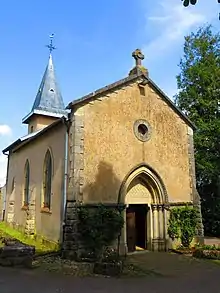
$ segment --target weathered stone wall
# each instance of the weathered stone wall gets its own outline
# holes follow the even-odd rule
[[[67,214],[64,238],[64,250],[71,256],[71,246],[73,249],[72,254],[77,253],[79,246],[78,238],[76,205],[80,203],[87,203],[91,204],[101,202],[108,204],[124,201],[124,198],[119,196],[122,183],[131,171],[144,164],[158,174],[165,189],[166,204],[182,204],[191,203],[194,199],[195,168],[194,163],[194,155],[192,145],[193,140],[192,136],[193,132],[191,128],[149,84],[140,88],[136,82],[103,95],[87,103],[78,105],[71,114],[69,149],[69,177],[68,198],[67,209]],[[137,128],[139,123],[144,124],[148,130],[147,136],[143,138]]]
[[[156,171],[160,176],[166,187],[170,202],[188,202],[192,200],[192,181],[190,170],[188,138],[188,126],[182,118],[148,85],[141,92],[137,83],[133,83],[115,91],[102,96],[95,100],[81,106],[76,112],[83,111],[84,121],[83,130],[84,134],[83,147],[84,152],[83,185],[83,198],[80,194],[81,201],[90,203],[99,201],[106,202],[117,202],[121,183],[131,170],[142,163],[146,164]],[[135,135],[134,127],[137,120],[146,120],[150,129],[150,137],[144,142],[140,141]]]
[[[77,200],[77,202],[83,201],[82,200],[84,177],[83,173],[84,171],[84,109],[80,109],[71,114],[71,120],[69,132],[69,161],[68,172],[69,176],[68,187],[68,200]]]
[[[66,258],[71,259],[77,259],[78,257],[79,251],[79,247],[78,226],[78,220],[77,209],[77,205],[76,201],[71,200],[67,200],[66,207],[65,219],[65,223],[63,233],[62,258]]]

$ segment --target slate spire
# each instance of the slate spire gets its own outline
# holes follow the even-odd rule
[[[55,49],[51,43],[48,47],[50,50],[49,60],[40,85],[31,111],[22,121],[24,123],[28,123],[29,119],[34,115],[42,115],[59,118],[67,115],[64,104],[62,96],[57,83],[51,52],[51,48]]]

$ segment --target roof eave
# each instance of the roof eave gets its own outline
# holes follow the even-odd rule
[[[102,94],[116,89],[117,88],[121,86],[131,82],[141,77],[143,77],[146,75],[142,74],[135,74],[108,85],[86,95],[81,98],[75,100],[69,103],[66,108],[68,111],[68,109],[72,109],[73,107],[82,103],[86,103],[89,100],[93,99]]]
[[[114,90],[119,87],[133,81],[137,80],[138,78],[142,78],[144,83],[150,83],[153,88],[167,101],[169,105],[177,114],[181,116],[184,121],[194,130],[198,129],[197,128],[191,120],[174,104],[171,100],[146,74],[142,73],[138,73],[127,77],[109,85],[92,92],[87,95],[82,97],[82,98],[75,100],[69,103],[66,109],[73,109],[74,107],[75,106],[88,102],[92,99],[94,99],[103,94],[109,91]]]
[[[6,155],[6,152],[10,151],[21,143],[21,139],[19,139],[17,140],[4,149],[2,151],[3,154]]]
[[[48,126],[44,128],[38,133],[34,136],[27,139],[23,141],[20,138],[20,143],[17,145],[13,147],[13,151],[15,152],[16,151],[28,143],[29,143],[34,140],[38,138],[40,136],[44,134],[44,133],[48,131],[52,128],[61,123],[64,124],[66,123],[67,118],[64,116],[62,117]]]
[[[67,115],[63,114],[68,111],[64,110],[63,109],[63,113],[48,112],[46,111],[36,109],[32,111],[22,119],[22,123],[24,124],[28,124],[28,123],[30,119],[33,115],[39,115],[52,117],[57,118],[67,117],[68,113],[65,114]]]

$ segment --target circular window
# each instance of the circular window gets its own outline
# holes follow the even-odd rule
[[[151,128],[149,124],[146,120],[140,119],[142,120],[137,120],[134,124],[134,131],[135,135],[139,140],[144,142],[150,139],[151,132]]]

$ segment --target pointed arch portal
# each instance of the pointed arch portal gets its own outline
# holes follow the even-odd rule
[[[126,225],[125,226],[123,236],[124,243],[128,252],[145,249],[154,250],[166,250],[166,239],[167,231],[166,233],[167,220],[166,205],[168,202],[168,198],[165,186],[159,175],[150,167],[146,165],[140,165],[128,174],[122,184],[119,195],[119,202],[126,204],[125,221]]]

